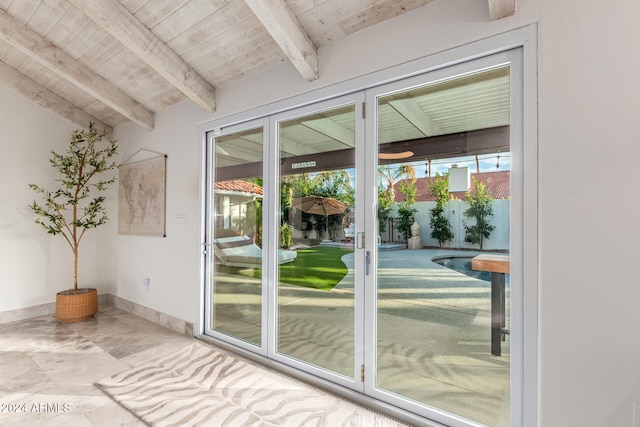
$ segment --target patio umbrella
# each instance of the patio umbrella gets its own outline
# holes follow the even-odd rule
[[[342,213],[346,210],[347,206],[335,198],[319,196],[315,196],[307,196],[295,198],[292,201],[292,206],[306,213],[319,215],[328,216]],[[328,239],[328,218],[326,218],[326,236]]]

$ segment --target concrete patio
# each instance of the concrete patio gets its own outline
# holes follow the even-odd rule
[[[463,274],[433,262],[432,257],[449,255],[465,255],[472,257],[479,252],[429,249],[404,250],[378,251],[377,286],[378,309],[377,320],[377,387],[492,426],[507,426],[509,422],[509,390],[510,368],[509,337],[502,344],[502,356],[491,355],[490,283]],[[354,344],[353,325],[353,252],[342,258],[350,272],[330,291],[320,291],[303,287],[280,284],[278,294],[279,317],[278,352],[353,377]],[[248,319],[246,313],[258,313],[260,283],[252,283],[230,274],[227,287],[219,277],[219,300],[217,323],[221,330],[233,331],[232,335],[241,336],[251,342],[259,342],[259,316]],[[507,288],[507,308],[509,295]]]

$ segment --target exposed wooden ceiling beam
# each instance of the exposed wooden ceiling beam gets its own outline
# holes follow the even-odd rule
[[[94,123],[98,129],[104,129],[108,134],[112,133],[112,128],[94,117],[33,80],[1,61],[0,62],[0,80],[3,84],[29,99],[38,105],[67,120],[83,128],[88,128],[90,123]]]
[[[429,159],[447,158],[509,151],[510,126],[497,127],[418,139],[381,144],[379,148],[379,153],[404,151],[409,150],[415,154],[408,161],[423,161]],[[297,155],[281,159],[280,174],[284,175],[350,168],[354,167],[355,161],[355,147],[341,150]],[[216,173],[216,181],[262,176],[263,165],[261,161],[217,168]],[[314,165],[301,170],[291,166],[295,163],[308,163]],[[398,163],[398,160],[388,160],[378,159],[379,165]]]
[[[434,135],[441,134],[440,128],[424,110],[417,104],[413,98],[408,98],[400,100],[393,100],[387,101],[391,106],[426,137],[429,137]]]
[[[295,141],[285,137],[281,136],[279,138],[279,147],[281,154],[282,158],[286,157],[290,157],[310,154],[314,154],[318,152],[318,150],[314,148],[299,142],[300,141]]]
[[[345,145],[351,147],[355,147],[355,131],[350,130],[331,119],[326,117],[322,118],[307,120],[302,120],[300,123],[308,128],[320,133]]]
[[[244,0],[247,4],[302,76],[309,81],[319,78],[319,62],[316,48],[306,32],[299,23],[297,19],[284,0]]]
[[[496,20],[513,15],[515,12],[515,0],[488,0],[490,15],[491,20]]]
[[[211,112],[215,111],[215,88],[198,73],[132,14],[117,0],[67,0],[73,5],[98,24],[106,31],[193,101],[206,111]]]
[[[7,42],[31,58],[65,79],[141,126],[150,130],[154,128],[154,113],[128,96],[56,46],[22,24],[6,12],[0,10],[0,37]]]

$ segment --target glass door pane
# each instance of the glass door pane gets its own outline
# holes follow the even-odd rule
[[[376,97],[378,156],[378,226],[380,242],[377,246],[375,338],[376,356],[375,388],[390,395],[413,401],[456,419],[468,420],[469,424],[508,425],[510,385],[509,312],[510,178],[510,66],[504,65],[420,85],[413,81]],[[505,269],[494,273],[474,270],[473,258],[483,254],[495,257]],[[492,274],[502,281],[492,287]]]
[[[279,179],[280,195],[279,214],[276,325],[276,353],[306,365],[353,380],[355,376],[355,303],[354,294],[355,178],[356,108],[353,103],[300,115],[276,122],[279,153]]]
[[[262,249],[263,152],[263,128],[245,130],[215,137],[213,143],[213,185],[211,201],[211,241],[212,255],[210,259],[212,266],[210,297],[210,330],[259,346],[262,341],[262,268],[263,264]]]

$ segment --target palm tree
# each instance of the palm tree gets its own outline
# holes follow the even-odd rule
[[[414,166],[405,162],[397,167],[392,168],[386,165],[378,167],[378,172],[379,180],[378,191],[379,197],[378,210],[379,232],[383,233],[386,229],[386,221],[389,216],[390,207],[395,201],[395,184],[401,180],[408,180],[414,184],[416,180],[416,175]],[[403,227],[403,234],[406,234],[406,227]]]
[[[414,166],[406,163],[400,165],[396,168],[392,168],[386,165],[378,167],[378,175],[383,183],[383,188],[386,183],[386,188],[383,192],[385,193],[385,197],[392,202],[395,202],[395,184],[402,179],[409,179],[415,182],[416,175]]]

